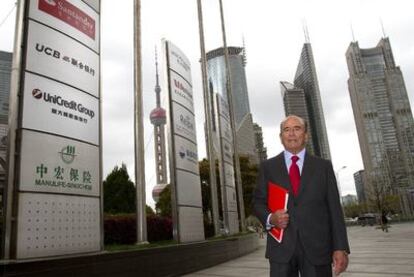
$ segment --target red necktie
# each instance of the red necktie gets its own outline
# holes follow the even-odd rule
[[[294,196],[297,196],[299,190],[300,182],[300,173],[299,168],[296,162],[300,159],[299,158],[298,156],[293,156],[291,157],[292,163],[289,169],[289,173],[290,181],[292,188]]]

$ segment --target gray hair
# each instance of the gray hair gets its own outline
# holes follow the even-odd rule
[[[305,133],[307,133],[308,125],[306,121],[306,120],[299,116],[292,114],[290,114],[281,121],[280,126],[280,134],[282,134],[284,124],[290,119],[293,118],[297,119],[301,124],[304,128]]]

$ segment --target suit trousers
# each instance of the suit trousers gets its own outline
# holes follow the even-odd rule
[[[291,259],[288,263],[278,263],[270,261],[270,277],[326,277],[332,277],[332,268],[331,264],[323,265],[313,265],[307,258],[300,240],[298,236],[294,253]]]

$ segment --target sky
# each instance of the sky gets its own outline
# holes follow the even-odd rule
[[[414,21],[412,0],[335,0],[294,0],[286,1],[264,0],[223,0],[228,46],[242,46],[244,41],[247,55],[246,76],[253,120],[263,127],[264,142],[270,157],[276,155],[283,149],[278,136],[280,121],[285,117],[279,85],[280,81],[293,81],[302,47],[305,40],[303,25],[307,26],[315,60],[333,165],[338,177],[342,195],[355,194],[353,174],[363,167],[357,134],[347,85],[348,75],[345,53],[351,41],[357,40],[361,48],[374,48],[384,35],[389,37],[396,63],[402,70],[411,105],[414,101],[414,50]],[[134,181],[133,94],[133,0],[102,0],[101,23],[102,106],[103,136],[103,158],[104,178],[117,165],[126,164],[131,177]],[[154,54],[157,47],[161,70],[163,65],[161,39],[166,38],[180,48],[188,57],[191,62],[199,154],[199,160],[206,156],[205,142],[203,129],[204,115],[200,62],[200,49],[198,29],[197,0],[141,0],[142,65],[144,113],[144,127],[147,204],[154,206],[150,191],[156,183],[153,146],[153,128],[149,120],[149,114],[155,106],[155,67]],[[206,51],[222,47],[218,0],[203,1]],[[6,17],[13,8],[15,0],[0,0],[0,50],[13,51],[15,9]],[[164,79],[161,74],[162,101],[165,105]]]

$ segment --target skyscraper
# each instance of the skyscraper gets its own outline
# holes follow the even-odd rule
[[[237,148],[240,155],[247,155],[252,163],[258,163],[258,157],[255,148],[255,142],[252,116],[250,111],[250,107],[247,86],[245,69],[246,61],[244,53],[244,48],[240,47],[228,47],[230,74],[231,74],[233,107],[235,118],[236,131],[238,140]],[[211,94],[218,93],[225,99],[227,99],[227,80],[225,63],[224,48],[218,48],[207,53],[208,79]]]
[[[4,186],[6,169],[7,153],[7,143],[8,123],[9,101],[10,88],[11,80],[12,58],[13,54],[8,52],[0,51],[0,194]],[[2,198],[0,195],[0,200]]]
[[[394,194],[399,195],[402,212],[407,215],[413,215],[414,179],[414,121],[402,73],[399,67],[395,62],[389,39],[383,37],[375,47],[366,49],[360,49],[358,42],[352,42],[347,50],[346,55],[349,72],[348,86],[352,104],[367,181],[372,195],[367,195],[368,199],[374,194]]]
[[[156,171],[156,175],[157,185],[153,188],[152,195],[155,202],[157,202],[160,194],[167,184],[166,160],[165,139],[166,110],[161,107],[161,102],[160,95],[161,89],[159,85],[158,63],[156,58],[156,83],[155,87],[156,101],[156,108],[153,109],[150,114],[150,118],[151,122],[154,126],[154,150]]]
[[[260,127],[257,123],[253,123],[253,126],[255,134],[256,150],[259,160],[259,162],[261,162],[267,159],[267,149],[264,145],[263,138],[263,134],[261,126]]]
[[[310,122],[310,118],[306,101],[304,90],[299,88],[294,87],[294,85],[283,80],[280,84],[281,92],[286,116],[293,114],[301,117],[309,123]],[[311,139],[306,146],[307,151],[314,155],[318,155],[315,153],[315,149],[313,140]],[[313,134],[312,129],[308,124],[307,128],[309,134]]]
[[[303,89],[306,101],[306,105],[309,116],[309,123],[312,147],[315,155],[328,159],[331,159],[330,151],[325,122],[318,82],[312,49],[311,44],[306,42],[303,46],[299,62],[294,79],[294,87],[301,89]]]
[[[359,170],[353,174],[354,178],[355,186],[357,194],[358,201],[359,203],[363,203],[366,202],[367,198],[366,200],[365,187],[366,187],[365,174],[364,170]]]

